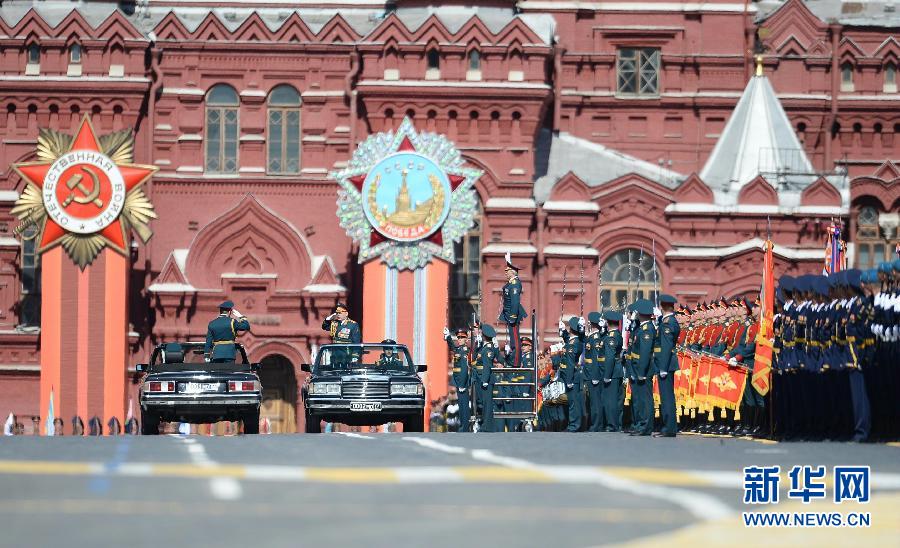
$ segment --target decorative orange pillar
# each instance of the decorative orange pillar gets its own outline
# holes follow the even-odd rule
[[[76,414],[88,425],[91,418],[98,417],[107,433],[109,421],[114,418],[124,427],[127,368],[127,324],[129,233],[132,229],[145,243],[152,234],[147,223],[157,215],[140,187],[158,168],[132,163],[133,137],[128,129],[99,140],[88,117],[84,117],[75,136],[41,129],[38,139],[37,161],[12,166],[27,185],[12,211],[21,221],[15,232],[20,235],[30,226],[38,226],[42,289],[40,408],[42,432],[46,434],[52,395],[53,416],[67,422]]]

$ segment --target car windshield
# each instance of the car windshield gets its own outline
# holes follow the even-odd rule
[[[407,374],[414,371],[406,347],[401,345],[330,345],[322,348],[317,355],[315,367],[316,373],[338,372],[352,370],[370,370],[391,373],[402,373]]]

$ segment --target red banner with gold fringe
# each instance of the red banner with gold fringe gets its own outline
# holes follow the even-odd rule
[[[751,384],[762,395],[766,395],[770,389],[773,348],[772,342],[774,334],[773,327],[775,290],[774,283],[774,264],[773,251],[774,245],[771,240],[767,240],[764,245],[764,257],[763,280],[760,295],[759,329],[757,334],[754,366]]]

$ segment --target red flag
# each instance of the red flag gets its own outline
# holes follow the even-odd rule
[[[764,245],[764,257],[763,280],[760,297],[759,329],[757,334],[754,367],[751,383],[761,395],[767,394],[770,388],[772,356],[773,352],[772,340],[774,335],[773,327],[775,291],[774,282],[774,264],[773,251],[774,245],[771,240],[767,240]]]

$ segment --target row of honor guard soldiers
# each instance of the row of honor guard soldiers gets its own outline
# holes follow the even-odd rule
[[[881,263],[877,269],[863,271],[852,269],[826,275],[781,276],[778,284],[773,369],[774,434],[778,437],[797,439],[850,439],[854,441],[873,439],[897,439],[900,435],[900,334],[900,259],[890,262]]]

